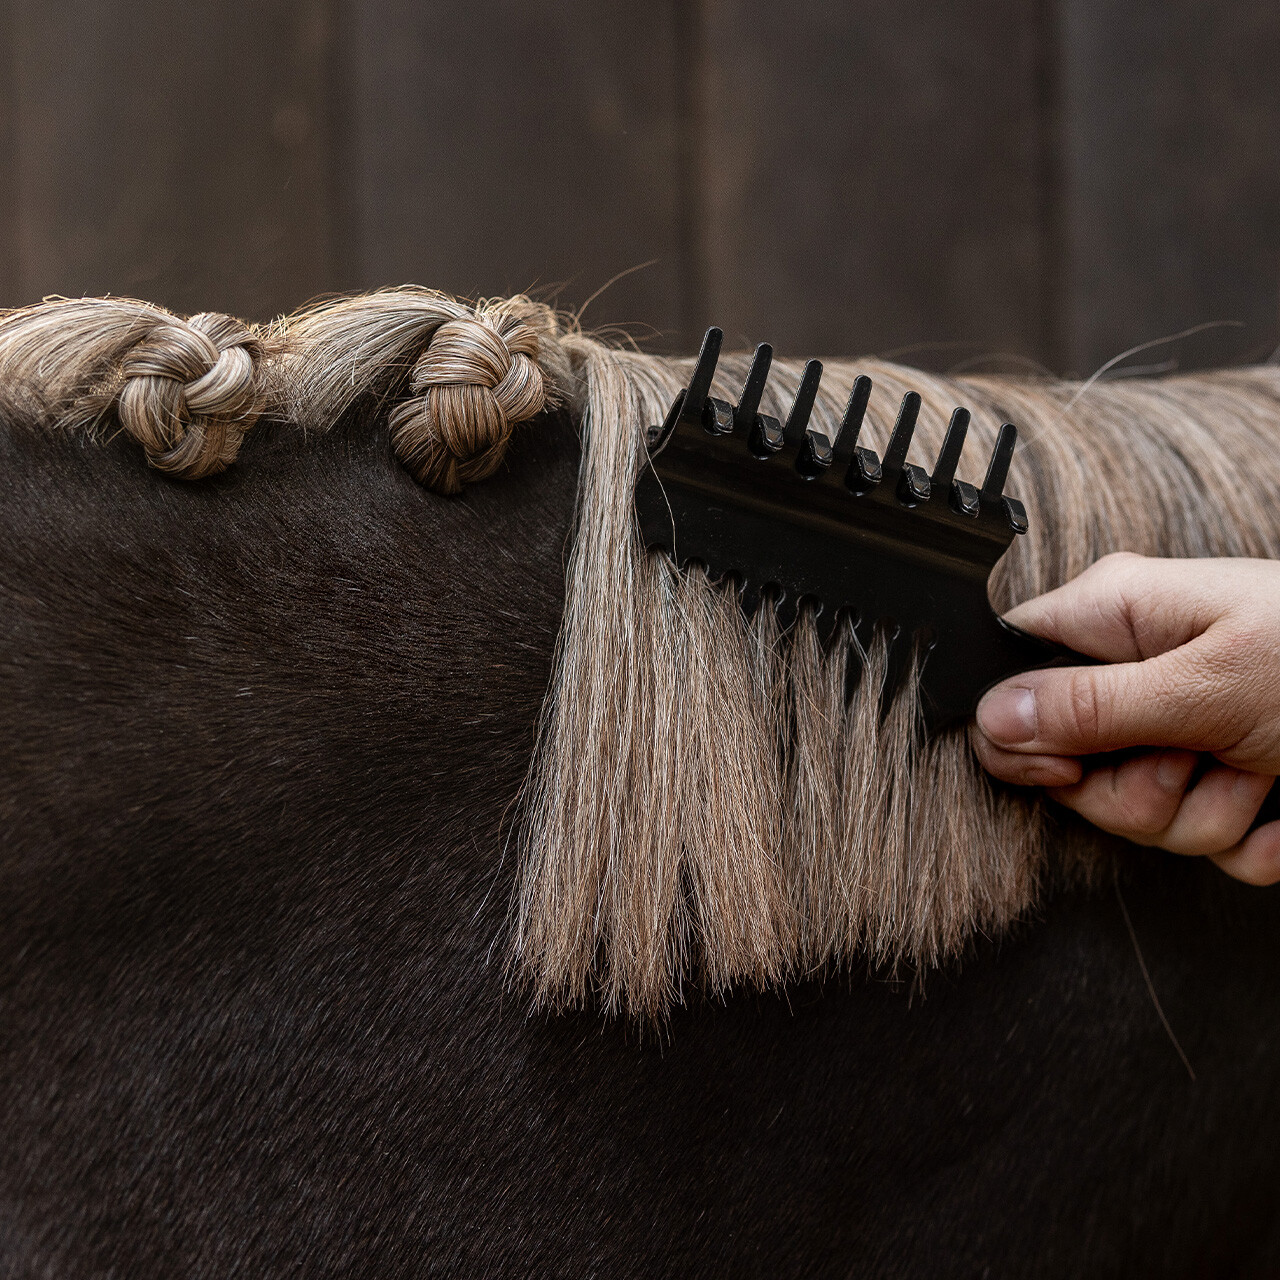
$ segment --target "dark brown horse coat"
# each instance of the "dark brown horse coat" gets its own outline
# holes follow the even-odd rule
[[[503,927],[515,873],[503,826],[528,761],[559,620],[579,453],[569,422],[526,430],[497,477],[452,500],[425,491],[392,461],[385,428],[353,422],[323,438],[261,428],[227,476],[191,484],[161,478],[127,445],[31,431],[11,414],[0,432],[0,1275],[5,1277],[450,1276],[1266,1276],[1280,1268],[1280,894],[1244,888],[1201,863],[1136,853],[1122,890],[1165,1011],[1197,1075],[1193,1083],[1153,1008],[1115,894],[1056,893],[1041,919],[927,980],[924,1000],[881,977],[854,974],[688,1008],[658,1037],[592,1016],[534,1017],[505,985]]]

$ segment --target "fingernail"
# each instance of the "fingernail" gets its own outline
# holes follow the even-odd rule
[[[1015,745],[1032,741],[1036,735],[1036,708],[1034,692],[1026,687],[998,687],[984,696],[980,702],[976,714],[979,726],[987,737],[996,744]]]
[[[1168,793],[1175,794],[1184,790],[1189,780],[1194,759],[1181,751],[1162,754],[1156,765],[1156,780],[1159,787]]]

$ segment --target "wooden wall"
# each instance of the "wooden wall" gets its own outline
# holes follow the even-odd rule
[[[587,0],[490,0],[483,4],[387,0],[0,0],[0,305],[25,303],[48,293],[131,292],[186,311],[214,308],[262,319],[324,291],[414,280],[470,295],[535,289],[576,307],[619,272],[636,267],[589,306],[588,323],[622,325],[657,349],[691,349],[711,321],[742,343],[768,337],[790,354],[892,352],[935,369],[1029,358],[1063,372],[1087,372],[1127,347],[1207,321],[1238,321],[1136,357],[1139,365],[1265,359],[1280,341],[1280,8],[1267,0],[959,0],[944,6],[925,0],[685,0],[626,5]]]

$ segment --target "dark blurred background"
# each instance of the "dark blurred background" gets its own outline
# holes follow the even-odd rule
[[[611,285],[585,312],[588,325],[621,324],[652,349],[692,349],[707,322],[722,323],[737,343],[769,338],[790,355],[886,353],[935,369],[1035,360],[1061,372],[1086,373],[1126,348],[1207,321],[1233,321],[1132,358],[1132,366],[1264,360],[1280,341],[1280,7],[1276,0],[869,0],[796,3],[708,0],[626,5],[598,0],[491,0],[483,4],[366,0],[200,0],[0,0],[0,305],[26,303],[47,294],[128,293],[184,310],[218,309],[262,320],[324,292],[412,281],[470,295],[532,290],[575,308],[619,272],[649,263]]]

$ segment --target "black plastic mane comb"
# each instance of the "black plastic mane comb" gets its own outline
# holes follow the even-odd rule
[[[872,385],[865,375],[856,380],[835,441],[808,426],[822,371],[818,361],[809,361],[785,424],[758,412],[772,357],[769,345],[758,346],[737,406],[709,396],[722,340],[721,329],[709,329],[689,385],[676,398],[662,426],[650,429],[650,460],[636,482],[635,505],[643,544],[668,551],[681,569],[698,561],[714,576],[733,575],[740,584],[743,607],[752,614],[768,591],[784,628],[794,623],[800,602],[812,602],[821,636],[829,640],[841,615],[850,616],[864,645],[878,624],[895,631],[890,668],[901,668],[913,636],[929,645],[921,676],[922,712],[929,733],[971,716],[983,691],[1019,671],[1060,663],[1085,664],[1095,661],[1012,627],[994,613],[986,593],[989,573],[1028,520],[1021,502],[1002,493],[1017,438],[1012,424],[1002,426],[981,490],[955,476],[970,418],[967,410],[956,408],[932,474],[906,460],[921,401],[916,392],[906,394],[883,461],[857,441]]]

